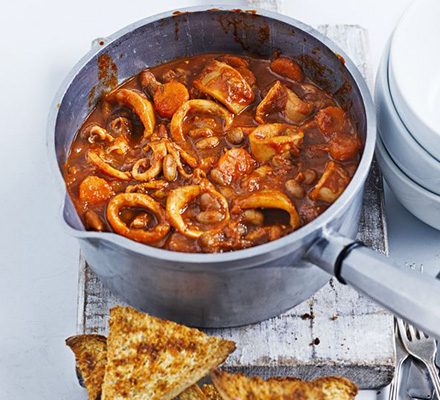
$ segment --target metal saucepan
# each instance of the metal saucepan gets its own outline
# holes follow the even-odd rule
[[[99,57],[106,53],[108,61],[117,67],[107,68],[110,73],[118,72],[116,79],[120,82],[148,67],[180,57],[207,52],[225,52],[260,55],[269,59],[275,50],[302,60],[306,73],[335,96],[355,118],[365,143],[365,147],[359,167],[347,189],[331,207],[315,220],[295,232],[275,241],[248,249],[218,254],[196,254],[172,252],[143,245],[116,234],[85,231],[69,197],[64,198],[63,220],[68,232],[78,238],[87,262],[105,284],[128,303],[158,316],[199,327],[227,327],[257,322],[279,314],[305,300],[325,284],[331,274],[374,299],[396,314],[411,321],[427,332],[440,338],[440,283],[419,273],[397,268],[385,257],[353,241],[358,229],[364,185],[373,157],[376,138],[376,119],[370,93],[358,70],[337,46],[313,29],[291,18],[265,11],[255,13],[231,11],[222,8],[210,10],[198,7],[179,12],[170,12],[139,21],[105,39],[96,42],[92,49],[72,70],[56,96],[48,123],[48,148],[61,185],[66,187],[60,173],[73,137],[93,106],[93,100],[111,79],[99,80]],[[345,66],[335,54],[344,56]]]

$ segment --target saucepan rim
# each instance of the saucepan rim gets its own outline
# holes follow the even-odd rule
[[[245,249],[221,253],[186,253],[167,250],[146,245],[111,232],[80,231],[70,226],[61,214],[62,223],[69,234],[79,239],[86,240],[92,239],[120,247],[138,254],[164,261],[177,263],[208,264],[230,262],[276,254],[289,246],[309,236],[312,232],[323,229],[338,215],[348,207],[367,177],[373,158],[376,140],[376,121],[373,103],[370,92],[364,79],[358,69],[344,51],[329,39],[313,28],[293,18],[273,12],[260,9],[252,9],[257,15],[279,21],[301,30],[315,38],[324,46],[344,58],[345,62],[344,66],[352,77],[359,91],[363,103],[366,120],[366,127],[365,144],[361,159],[353,178],[341,196],[324,212],[317,218],[293,232],[279,239],[260,245]],[[64,210],[68,194],[66,190],[65,183],[58,163],[55,146],[55,136],[58,111],[64,97],[74,78],[87,63],[95,56],[116,40],[143,26],[174,15],[178,12],[183,13],[191,13],[221,11],[236,11],[237,7],[214,4],[201,6],[189,7],[172,10],[142,19],[127,26],[105,38],[104,46],[92,46],[91,50],[84,56],[78,62],[71,70],[61,85],[53,101],[48,118],[47,133],[47,144],[51,166],[61,186],[64,197],[62,208]]]

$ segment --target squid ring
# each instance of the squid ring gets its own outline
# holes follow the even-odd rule
[[[159,203],[146,194],[134,193],[120,193],[112,198],[108,204],[106,214],[108,220],[115,232],[128,238],[143,243],[154,243],[164,238],[168,233],[170,229],[170,226],[166,220],[166,216],[165,211]],[[141,207],[150,211],[156,216],[158,223],[156,226],[148,231],[138,228],[129,228],[121,219],[119,214],[121,209],[126,207]]]
[[[199,185],[189,185],[180,187],[173,190],[169,193],[166,206],[167,215],[170,222],[180,233],[190,238],[198,238],[206,232],[194,226],[191,226],[184,221],[182,217],[182,214],[190,202],[203,193],[208,192],[218,200],[224,215],[223,220],[213,229],[207,232],[211,232],[217,231],[223,228],[229,221],[230,217],[228,203],[224,196],[209,186]]]
[[[110,102],[115,102],[120,103],[128,107],[135,113],[138,115],[144,127],[144,138],[147,138],[151,136],[154,130],[155,124],[155,116],[153,107],[151,103],[143,93],[134,90],[124,89],[119,89],[107,95],[106,100]]]
[[[154,179],[162,170],[162,162],[163,158],[167,155],[167,151],[166,147],[164,143],[150,143],[149,147],[152,149],[153,153],[150,166],[146,171],[140,173],[140,168],[146,165],[147,158],[143,158],[137,161],[134,165],[132,169],[132,175],[136,180],[143,181],[148,181]]]
[[[246,197],[239,199],[235,202],[235,205],[242,209],[267,208],[280,209],[289,213],[290,217],[290,225],[296,230],[300,225],[300,218],[295,207],[287,196],[280,191],[268,189],[253,193]]]
[[[185,143],[186,141],[183,130],[183,123],[187,114],[191,111],[193,111],[215,115],[222,117],[224,121],[226,130],[230,126],[233,120],[233,115],[228,110],[214,102],[214,101],[202,99],[195,99],[184,102],[173,115],[170,126],[170,131],[172,139],[179,144]]]
[[[114,177],[118,179],[127,181],[131,179],[131,176],[129,172],[121,171],[113,167],[102,159],[103,151],[99,150],[95,151],[91,150],[87,153],[87,159],[102,171],[108,175]]]

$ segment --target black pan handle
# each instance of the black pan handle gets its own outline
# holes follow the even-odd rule
[[[366,247],[360,242],[354,241],[333,232],[325,232],[321,238],[317,240],[307,253],[308,260],[336,277],[341,283],[348,284],[371,298],[398,316],[410,322],[423,331],[440,339],[440,282],[434,278],[416,271],[395,265],[391,259]]]

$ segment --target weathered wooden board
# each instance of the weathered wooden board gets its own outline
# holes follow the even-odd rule
[[[209,333],[233,339],[237,342],[237,351],[228,359],[226,366],[231,369],[264,376],[283,375],[294,375],[306,378],[338,374],[350,378],[362,388],[378,388],[390,383],[394,367],[393,317],[380,307],[348,287],[331,280],[328,285],[307,301],[282,315],[260,323],[239,328],[210,330]],[[106,333],[109,308],[116,304],[122,304],[101,283],[81,258],[79,281],[78,322],[78,333]],[[383,208],[383,189],[381,175],[375,162],[366,186],[362,219],[359,228],[359,238],[377,251],[387,253],[386,227]],[[359,26],[321,26],[320,30],[340,45],[359,67],[371,85],[371,77],[367,56],[368,50],[366,31]],[[313,320],[307,317],[313,314]]]

